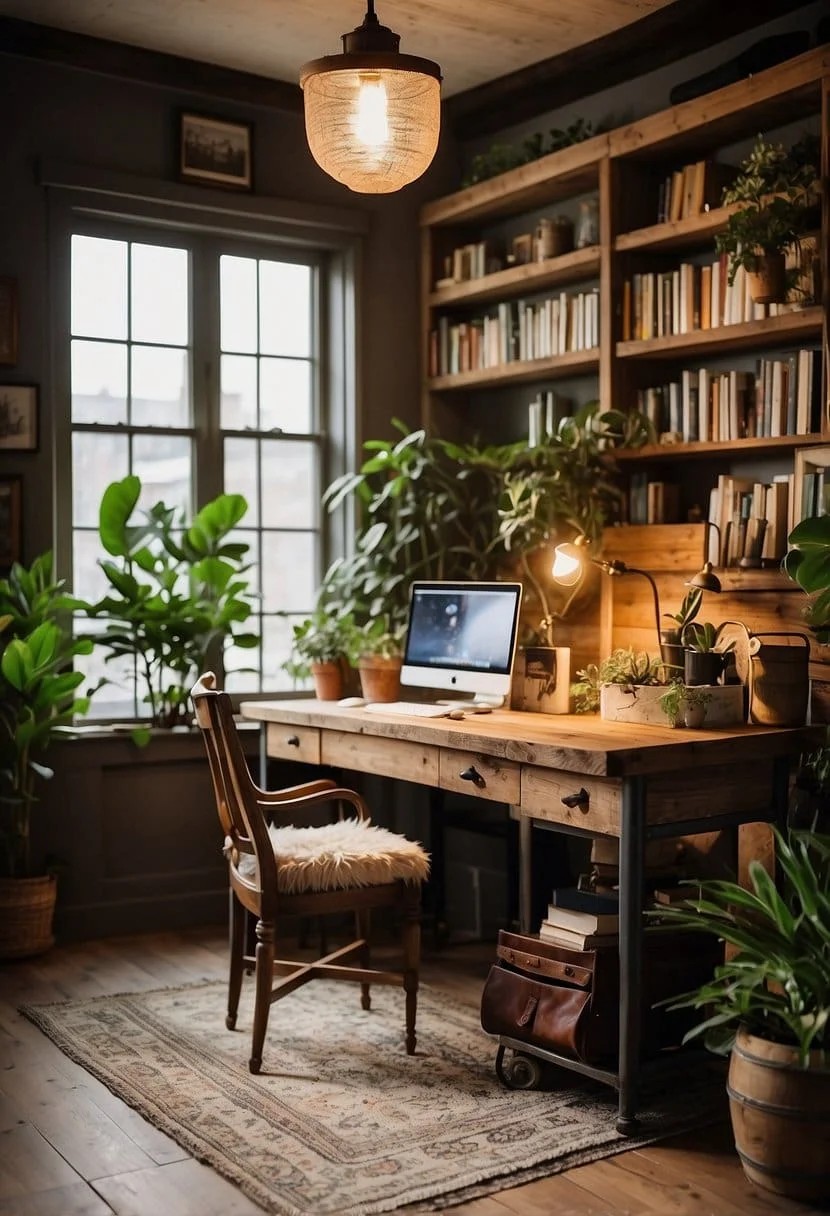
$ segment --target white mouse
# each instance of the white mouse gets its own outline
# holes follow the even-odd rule
[[[338,705],[345,708],[355,708],[364,706],[366,703],[362,697],[356,696],[342,698],[338,701]]]

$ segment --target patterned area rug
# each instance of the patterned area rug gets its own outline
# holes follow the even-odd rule
[[[224,1029],[226,985],[218,983],[24,1008],[24,1012],[66,1053],[180,1145],[230,1179],[266,1211],[284,1216],[365,1216],[406,1206],[442,1207],[604,1157],[724,1115],[725,1105],[722,1070],[701,1066],[699,1056],[677,1057],[646,1085],[642,1138],[622,1139],[614,1129],[615,1091],[558,1069],[552,1087],[543,1091],[506,1091],[494,1077],[495,1042],[481,1031],[475,1011],[430,988],[421,989],[418,1014],[418,1055],[407,1057],[402,1047],[403,1000],[397,989],[372,988],[373,1011],[361,1012],[357,990],[327,981],[316,981],[272,1007],[261,1076],[248,1073],[250,1007],[243,1004],[236,1033]]]

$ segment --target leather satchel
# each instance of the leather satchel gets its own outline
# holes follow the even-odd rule
[[[496,964],[491,968],[482,993],[481,1024],[486,1032],[524,1042],[592,1064],[608,1063],[617,1057],[619,1031],[619,958],[616,946],[581,951],[502,930],[498,938]],[[708,980],[721,957],[718,941],[705,935],[682,934],[666,932],[644,933],[641,1049],[645,1055],[679,1043],[694,1019],[694,1011],[653,1009],[654,1002],[685,992]]]

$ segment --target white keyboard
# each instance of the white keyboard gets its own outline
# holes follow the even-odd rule
[[[369,703],[364,707],[367,712],[385,713],[423,717],[434,717],[447,716],[450,712],[450,707],[427,703],[398,701],[386,703]]]

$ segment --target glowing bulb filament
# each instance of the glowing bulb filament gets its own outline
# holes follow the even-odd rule
[[[355,132],[359,140],[368,147],[378,147],[387,143],[389,136],[387,112],[388,108],[386,89],[379,75],[375,74],[368,74],[361,77],[355,120]]]

